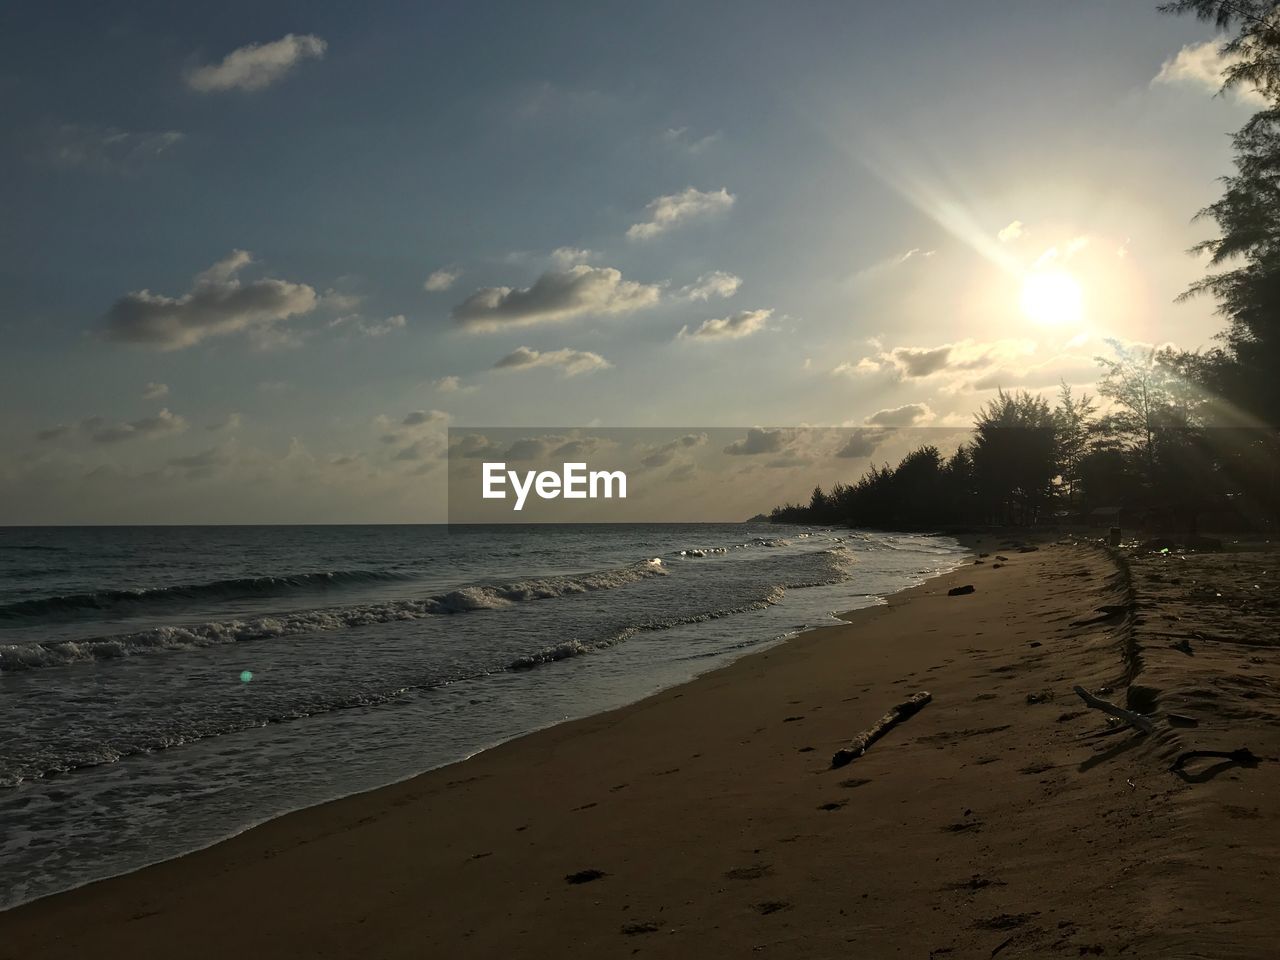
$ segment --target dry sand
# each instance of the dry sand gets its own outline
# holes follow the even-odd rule
[[[1129,572],[1098,547],[1053,546],[1021,554],[992,542],[985,560],[851,616],[849,626],[820,630],[623,709],[543,731],[410,781],[287,816],[202,852],[0,914],[0,958],[53,957],[694,957],[1275,957],[1280,936],[1275,879],[1280,823],[1278,765],[1194,760],[1180,779],[1168,765],[1184,749],[1249,747],[1262,758],[1280,753],[1277,636],[1275,555],[1134,559]],[[1152,689],[1157,734],[1147,737],[1109,725],[1070,692],[1076,682],[1122,701],[1130,680]],[[935,700],[842,770],[827,769],[835,749],[918,689]],[[1198,718],[1198,727],[1170,728],[1169,710]],[[947,588],[965,582],[976,592],[949,598]],[[1174,649],[1186,633],[1193,652]]]

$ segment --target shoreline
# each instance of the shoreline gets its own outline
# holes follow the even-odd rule
[[[1124,676],[1121,647],[1134,618],[1095,614],[1125,600],[1127,585],[1107,554],[1090,547],[1047,546],[961,567],[854,613],[846,625],[813,630],[624,707],[553,725],[394,784],[277,817],[200,851],[0,912],[0,958],[164,955],[221,956],[238,949],[273,956],[419,956],[431,947],[453,956],[561,956],[572,948],[610,956],[762,953],[798,957],[864,952],[872,956],[1072,956],[1103,952],[1135,956],[1264,956],[1265,952],[1178,953],[1193,943],[1187,931],[1224,897],[1222,879],[1207,895],[1182,847],[1204,847],[1203,796],[1232,786],[1223,778],[1192,789],[1167,775],[1167,755],[1178,739],[1167,731],[1145,740],[1113,729],[1069,693],[1074,682],[1095,690]],[[918,689],[931,691],[934,702],[840,771],[827,770],[832,752]],[[971,595],[949,597],[947,587],[974,583]]]
[[[296,805],[276,808],[224,831],[193,838],[174,852],[167,851],[142,862],[135,862],[113,872],[78,881],[66,886],[15,898],[0,908],[0,916],[49,898],[68,895],[99,883],[113,881],[160,865],[205,851],[278,820],[328,804],[394,787],[416,778],[460,764],[502,745],[565,724],[630,706],[662,692],[676,688],[742,659],[789,642],[802,633],[843,626],[848,616],[866,607],[829,612],[827,622],[764,635],[747,643],[744,650],[714,655],[707,666],[699,666],[692,672],[678,678],[662,677],[655,680],[656,685],[624,695],[624,699],[605,697],[607,705],[591,704],[584,708],[587,712],[565,713],[484,741],[476,741],[466,753],[403,772],[396,772],[372,782],[367,777],[343,791],[324,796],[301,798]],[[850,594],[844,602],[863,600],[869,606],[881,605],[888,598],[878,594]],[[950,561],[959,566],[972,559],[971,553],[960,552]],[[926,581],[950,571],[922,574]],[[934,534],[956,543],[958,539],[948,534]],[[959,538],[961,549],[965,550],[963,538]]]

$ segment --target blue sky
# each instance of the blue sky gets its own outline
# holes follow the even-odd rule
[[[1218,328],[1210,303],[1171,303],[1202,266],[1183,252],[1210,228],[1189,221],[1229,169],[1229,134],[1250,114],[1248,95],[1213,98],[1213,34],[1192,20],[1163,17],[1147,2],[909,2],[893,5],[853,3],[227,3],[200,12],[193,4],[8,4],[0,14],[0,189],[6,214],[0,226],[0,522],[440,521],[445,427],[854,425],[879,422],[956,427],[999,386],[1049,389],[1060,377],[1085,386],[1107,340],[1205,346]],[[1065,285],[1081,305],[1061,316],[1048,303]],[[1027,295],[1029,276],[1050,275],[1046,293]],[[797,497],[812,483],[797,471]]]

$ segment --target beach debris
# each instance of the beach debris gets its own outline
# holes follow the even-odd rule
[[[1025,698],[1028,705],[1042,704],[1052,701],[1055,697],[1054,693],[1048,689],[1040,691],[1027,693]]]
[[[1198,726],[1199,722],[1196,718],[1175,713],[1171,713],[1167,715],[1167,720],[1171,726],[1180,727],[1194,727]]]
[[[1154,733],[1155,729],[1154,725],[1150,719],[1146,717],[1091,694],[1080,685],[1074,685],[1073,690],[1084,702],[1089,707],[1100,710],[1119,720],[1123,721],[1146,734]]]
[[[1009,558],[1006,556],[997,554],[995,558],[998,561],[1007,562]]]
[[[565,875],[565,880],[570,884],[581,884],[600,879],[608,875],[604,872],[593,868],[589,868]]]
[[[1187,655],[1195,655],[1189,640],[1185,636],[1176,641],[1170,643],[1169,646],[1173,649],[1177,650]]]
[[[1038,552],[1040,548],[1038,546],[1030,545],[1018,546],[1018,553],[1025,553]]]
[[[864,755],[869,748],[895,726],[919,712],[932,700],[931,694],[925,690],[914,694],[906,700],[893,707],[871,727],[858,735],[845,747],[837,751],[832,757],[831,769],[837,769]]]
[[[971,584],[967,584],[960,586],[954,587],[948,590],[948,596],[955,596],[971,594],[975,592],[975,587]]]

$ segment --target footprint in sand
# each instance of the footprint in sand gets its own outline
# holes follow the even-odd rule
[[[869,779],[850,778],[839,782],[838,786],[847,789],[852,789],[873,782]]]
[[[772,874],[772,868],[770,864],[757,863],[749,866],[730,869],[723,874],[725,878],[731,880],[756,880]]]
[[[792,908],[792,903],[785,901],[764,901],[753,905],[754,909],[759,913],[763,915],[767,915]]]

